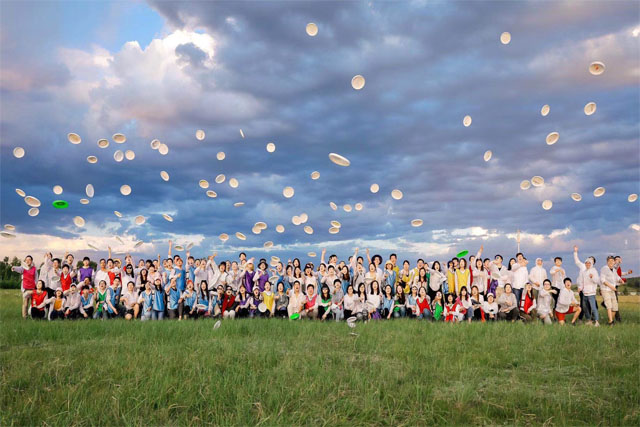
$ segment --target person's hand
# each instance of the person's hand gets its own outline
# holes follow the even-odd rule
[[[593,278],[593,274],[590,274],[589,277],[592,278]]]
[[[481,253],[483,250],[483,245],[481,245],[480,250]]]
[[[368,248],[366,249],[366,253],[368,256],[370,252]]]
[[[168,242],[171,247],[172,244],[172,240],[168,240],[170,241]]]
[[[578,252],[578,246],[576,245],[574,245],[574,252]]]
[[[88,318],[88,315],[85,313],[83,314],[84,318]]]
[[[215,258],[217,256],[217,252],[215,252],[212,254],[212,258]]]
[[[632,274],[633,272],[633,270],[629,270],[628,269],[627,274]]]

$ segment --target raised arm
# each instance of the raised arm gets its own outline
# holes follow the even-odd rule
[[[172,240],[169,240],[168,254],[168,258],[171,258],[172,246]]]
[[[578,246],[574,246],[574,254],[573,252],[574,257],[574,261],[576,265],[582,271],[586,270],[586,267],[584,263],[580,261],[578,254]]]
[[[320,263],[323,264],[325,263],[325,260],[326,248],[323,248],[321,254],[321,258]]]

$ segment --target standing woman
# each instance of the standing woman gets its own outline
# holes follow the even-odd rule
[[[396,289],[396,293],[394,297],[394,301],[393,314],[394,318],[406,317],[406,295],[404,291],[404,284],[399,282]]]
[[[364,282],[365,288],[367,293],[371,293],[371,286],[372,282],[376,281],[377,277],[377,273],[376,266],[374,263],[370,263],[369,266],[368,272],[366,274],[364,278]],[[357,288],[360,289],[360,287]]]
[[[245,271],[242,283],[244,284],[246,292],[251,294],[253,287],[253,280],[255,275],[254,266],[254,258],[250,258],[244,265]]]
[[[46,314],[47,297],[47,293],[45,289],[45,284],[44,280],[38,280],[34,291],[31,296],[31,317],[34,319],[44,319]]]
[[[24,260],[24,266],[13,266],[11,270],[22,275],[21,281],[22,303],[22,317],[26,319],[28,307],[31,303],[32,295],[36,288],[36,268],[33,264],[33,259],[31,255],[27,255]]]
[[[153,295],[152,313],[152,320],[163,320],[165,312],[165,293],[162,287],[162,282],[161,278],[157,277],[154,282],[155,287]]]
[[[259,288],[259,292],[263,292],[265,289],[265,284],[269,279],[268,266],[266,261],[261,261],[258,265],[258,271],[255,273],[253,278],[254,286],[257,286]]]
[[[429,278],[429,285],[427,289],[427,294],[432,302],[438,291],[442,291],[441,290],[443,283],[446,283],[447,277],[442,271],[439,261],[434,261],[431,268],[426,264],[427,268],[430,273]]]
[[[447,296],[446,295],[450,293],[455,293],[456,285],[456,271],[452,260],[447,262],[446,280],[445,285],[443,291],[443,295]]]
[[[486,290],[488,281],[488,275],[486,269],[485,271],[483,260],[479,257],[475,260],[475,264],[476,265],[472,266],[473,270],[473,280],[470,287],[476,286],[478,288],[478,292],[482,295],[486,294]]]
[[[288,297],[286,293],[284,284],[282,281],[277,283],[277,291],[274,296],[275,308],[275,315],[280,318],[287,318],[288,316],[287,309],[289,301]]]
[[[418,307],[418,319],[422,319],[431,320],[432,316],[430,305],[430,300],[427,294],[426,289],[421,287],[419,293],[416,303]]]
[[[347,291],[344,297],[344,316],[346,320],[354,315],[355,301],[357,297],[354,293],[353,285],[347,285]]]
[[[394,265],[392,261],[388,260],[385,264],[385,269],[383,277],[384,281],[381,285],[382,289],[386,289],[387,285],[391,286],[392,294],[394,291],[394,287],[397,280],[397,274],[394,269]]]
[[[146,284],[148,281],[148,271],[146,268],[142,268],[137,276],[136,281],[136,287],[139,291],[140,293],[144,292],[146,288]]]
[[[392,294],[392,288],[390,284],[386,284],[384,288],[384,294],[382,302],[381,318],[386,319],[390,319],[393,314],[395,304],[395,300]]]
[[[351,282],[351,277],[349,273],[349,269],[346,265],[341,268],[341,271],[340,278],[342,290],[345,296],[347,292],[347,288]]]
[[[418,291],[423,288],[426,290],[428,287],[428,283],[427,268],[423,267],[419,269],[418,275],[414,277],[414,281],[413,285],[417,286],[418,287]]]
[[[145,288],[144,292],[139,297],[138,303],[143,305],[142,306],[141,321],[146,321],[152,319],[152,315],[154,296],[154,292],[152,289],[151,282],[147,281],[143,283]]]
[[[410,265],[409,261],[405,260],[403,262],[403,266],[402,270],[400,270],[399,274],[400,282],[403,286],[403,290],[405,294],[410,293],[411,281],[411,274]]]
[[[354,305],[354,313],[358,321],[359,320],[368,321],[367,298],[366,286],[363,282],[359,286],[357,296],[354,300],[355,304]]]
[[[456,270],[456,286],[454,291],[449,293],[453,293],[457,295],[460,294],[462,287],[466,288],[468,293],[470,286],[470,271],[467,267],[467,262],[465,258],[461,258],[459,261],[459,266]]]
[[[315,292],[315,288],[313,284],[308,284],[306,297],[304,301],[304,307],[301,313],[301,317],[306,318],[313,319],[317,318],[318,314],[318,297]]]

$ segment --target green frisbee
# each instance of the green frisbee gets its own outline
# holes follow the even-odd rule
[[[292,320],[296,320],[299,319],[300,315],[299,313],[295,313],[290,316],[291,321]]]
[[[52,203],[54,208],[60,209],[64,209],[68,208],[69,205],[67,201],[61,200],[56,200]]]
[[[464,250],[460,252],[456,255],[457,258],[461,258],[466,256],[466,254],[467,256],[469,252],[468,250]]]

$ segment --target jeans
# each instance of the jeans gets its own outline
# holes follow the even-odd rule
[[[393,317],[396,318],[405,317],[406,315],[406,307],[404,306],[399,306],[397,311],[394,308],[393,313]]]
[[[473,319],[474,313],[474,312],[472,308],[468,308],[464,316],[465,321],[466,320],[470,320]]]
[[[426,307],[418,317],[418,319],[422,319],[431,320],[432,316],[432,315],[431,311],[427,308]]]
[[[344,318],[344,314],[342,309],[340,308],[331,309],[332,312],[336,321],[336,322],[341,320]]]
[[[517,289],[513,288],[512,291],[516,298],[517,307],[519,307],[523,292],[523,289]]]
[[[589,296],[584,296],[583,299],[584,305],[587,310],[582,309],[585,311],[585,319],[590,320],[599,321],[599,315],[596,303],[596,295],[591,295]]]
[[[152,320],[163,320],[164,318],[164,311],[155,310],[155,309],[151,311],[152,315],[152,317],[151,315]]]
[[[449,293],[449,289],[448,284],[446,281],[442,283],[442,292],[443,296],[448,294]]]

